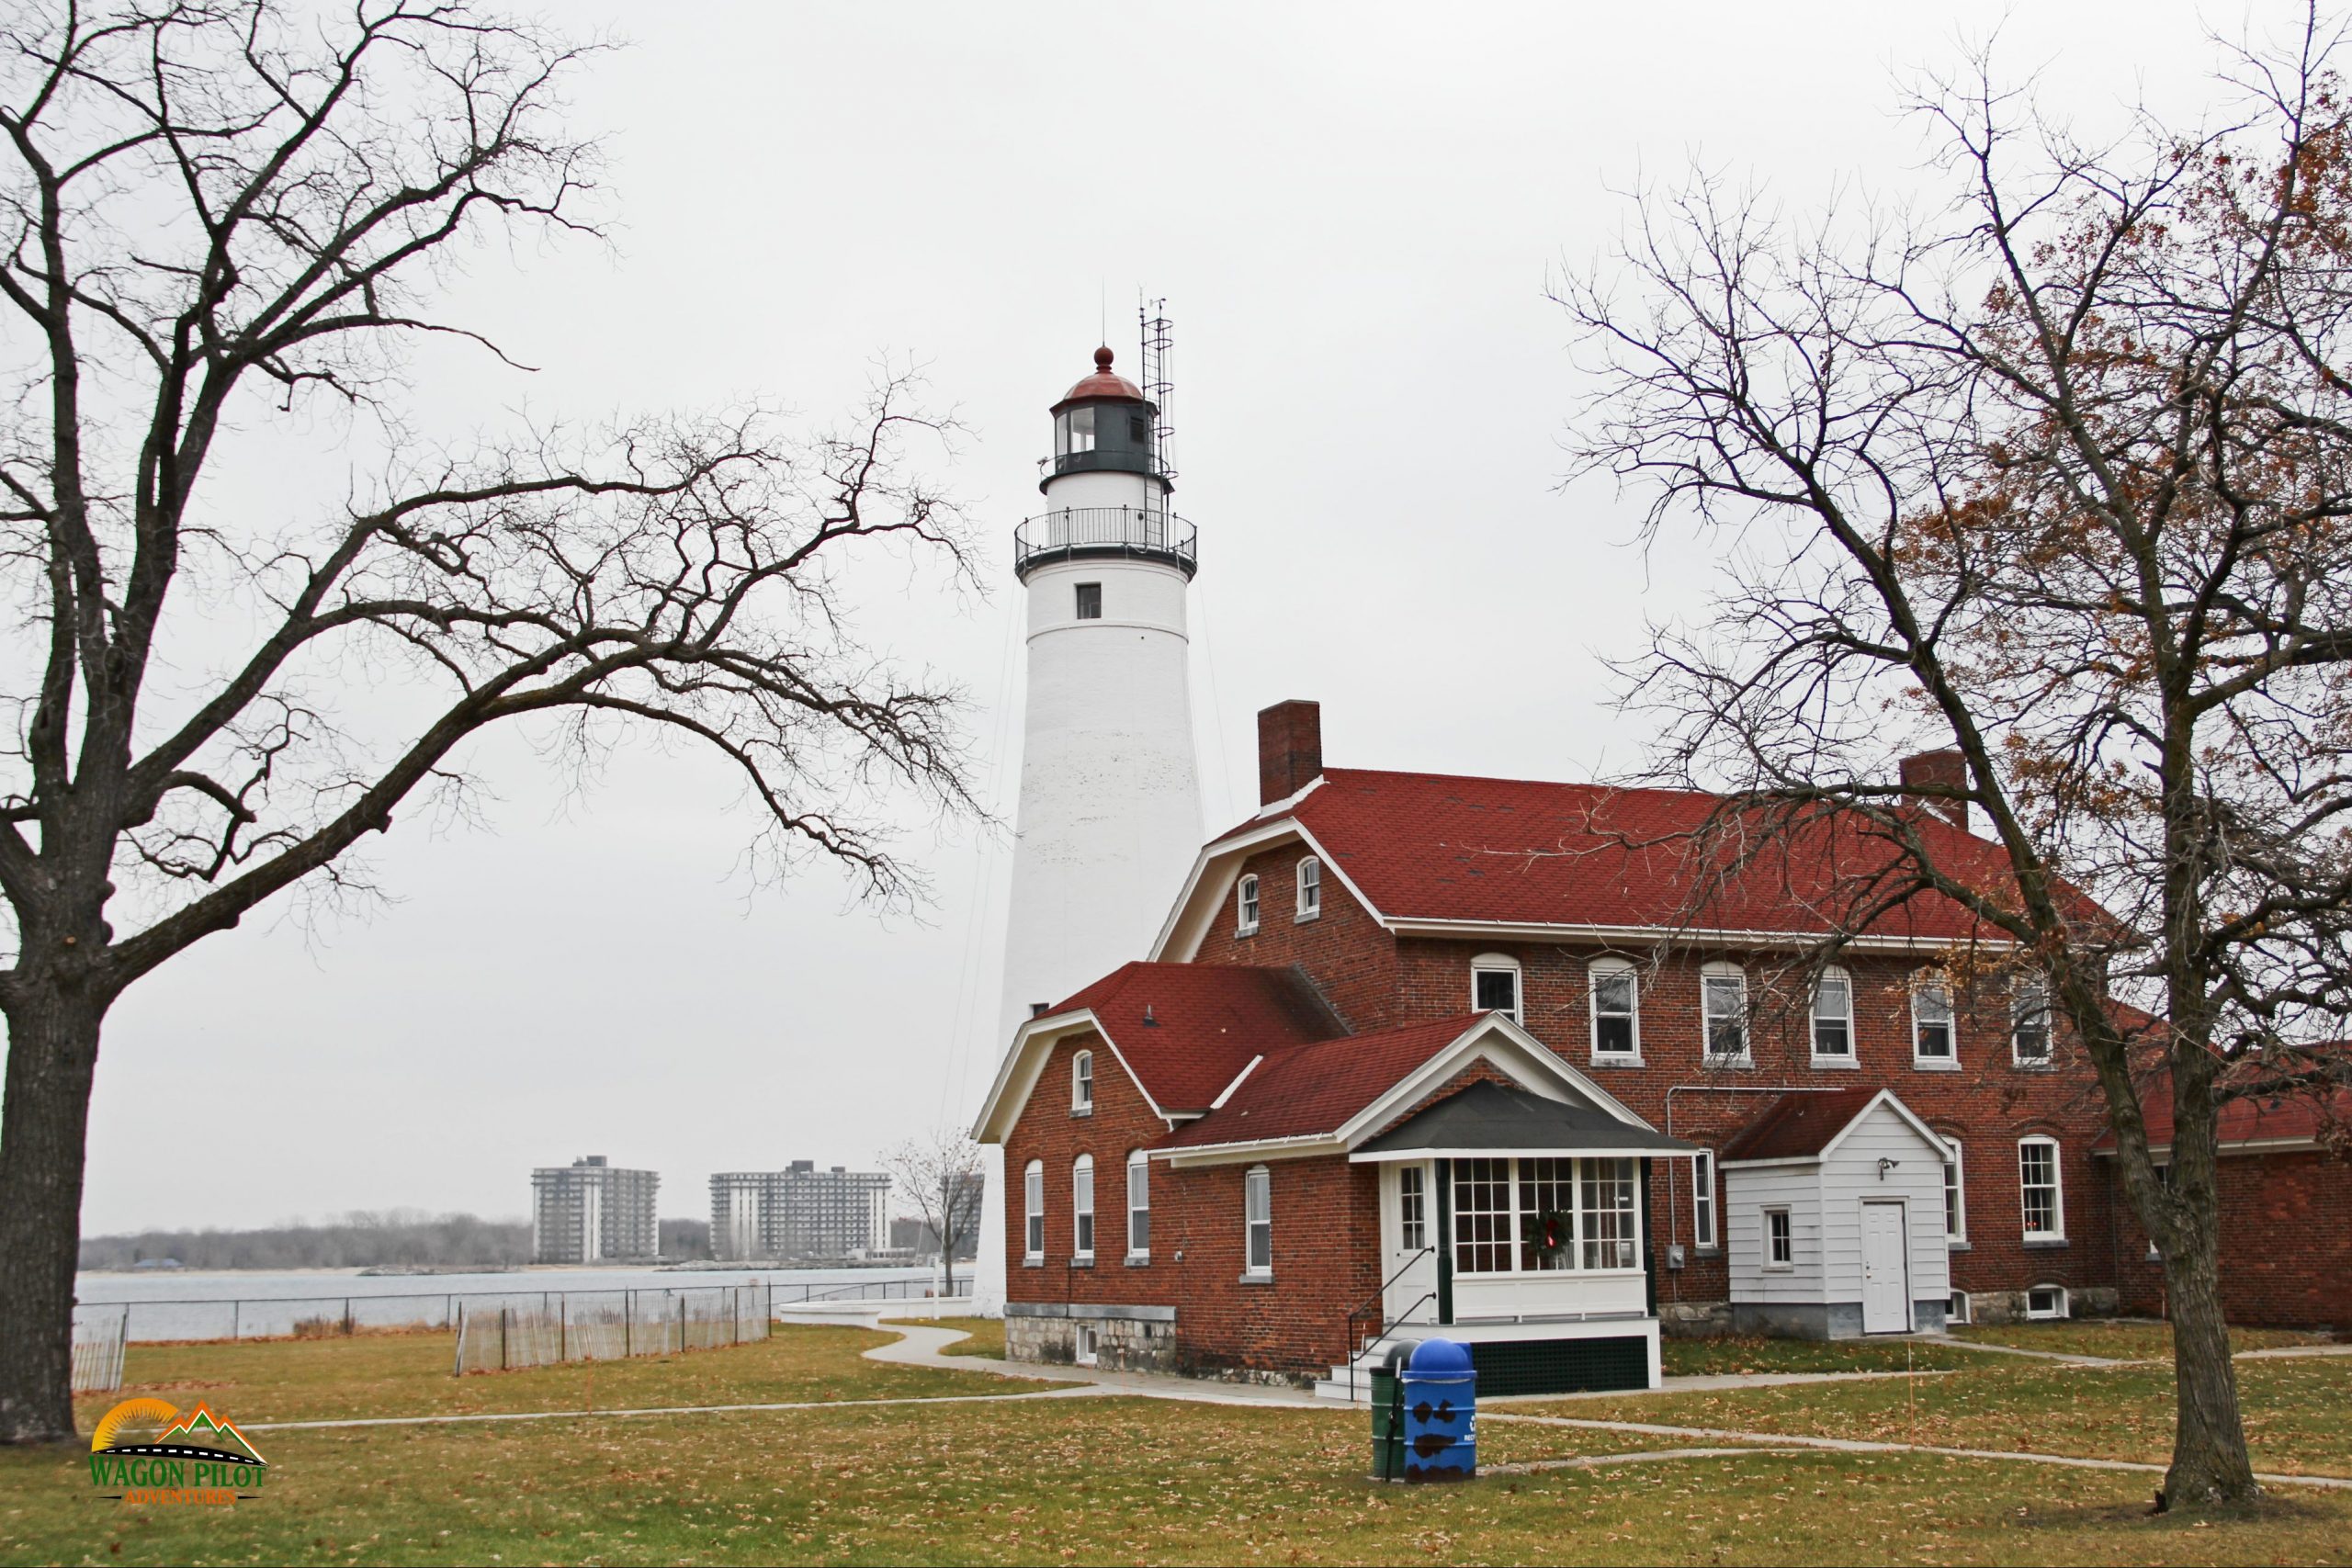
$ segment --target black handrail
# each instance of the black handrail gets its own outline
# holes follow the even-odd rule
[[[1061,508],[1025,520],[1014,531],[1013,565],[1018,575],[1038,562],[1104,555],[1119,555],[1175,564],[1190,577],[1197,568],[1196,530],[1189,521],[1163,509],[1129,506]]]
[[[1369,1309],[1383,1302],[1388,1289],[1424,1257],[1433,1255],[1436,1248],[1425,1246],[1413,1254],[1372,1294],[1347,1314],[1343,1327],[1345,1342],[1349,1348],[1350,1397],[1352,1404],[1355,1389],[1355,1366],[1365,1352],[1355,1326],[1359,1319],[1365,1316]],[[1432,1292],[1424,1292],[1423,1296],[1406,1309],[1405,1316],[1432,1297]]]

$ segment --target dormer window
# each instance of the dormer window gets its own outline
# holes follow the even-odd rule
[[[1081,1050],[1074,1055],[1072,1066],[1072,1110],[1074,1114],[1090,1114],[1093,1107],[1093,1057],[1091,1052]]]
[[[1504,1013],[1515,1022],[1523,1022],[1521,995],[1521,972],[1518,962],[1506,954],[1487,953],[1472,961],[1472,1010]]]
[[[1255,935],[1260,924],[1260,879],[1254,873],[1239,878],[1237,888],[1237,936]]]
[[[1308,856],[1299,861],[1296,876],[1296,919],[1302,921],[1318,918],[1320,911],[1320,866],[1318,858]]]

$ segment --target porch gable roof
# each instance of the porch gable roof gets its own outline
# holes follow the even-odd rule
[[[1599,1108],[1570,1104],[1485,1080],[1465,1087],[1361,1145],[1350,1157],[1358,1162],[1433,1156],[1569,1155],[1632,1156],[1696,1153],[1699,1145],[1622,1120]]]

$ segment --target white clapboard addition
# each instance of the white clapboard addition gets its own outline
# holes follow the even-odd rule
[[[1023,1019],[1148,951],[1204,837],[1188,684],[1187,588],[1197,564],[1193,526],[1173,513],[1160,408],[1114,369],[1113,351],[1100,348],[1093,369],[1052,407],[1054,446],[1042,484],[1044,508],[1015,533],[1015,570],[1025,590],[1026,671],[1023,751],[998,1051],[1007,1048]],[[1001,1145],[989,1147],[976,1276],[976,1311],[1001,1311],[1004,1291],[1004,1186]]]

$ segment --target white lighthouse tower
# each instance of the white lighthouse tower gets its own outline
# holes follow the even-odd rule
[[[1021,781],[1006,945],[1001,1048],[1029,1015],[1147,952],[1202,842],[1202,818],[1188,691],[1186,590],[1196,568],[1193,527],[1172,513],[1160,406],[1113,368],[1113,350],[1097,348],[1093,369],[1052,407],[1054,447],[1041,487],[1047,509],[1019,526],[1013,565],[1025,591],[1027,675]],[[1004,1197],[1001,1151],[991,1146],[976,1278],[977,1307],[995,1311],[1003,1298]],[[1147,323],[1147,355],[1167,344],[1164,322]]]

